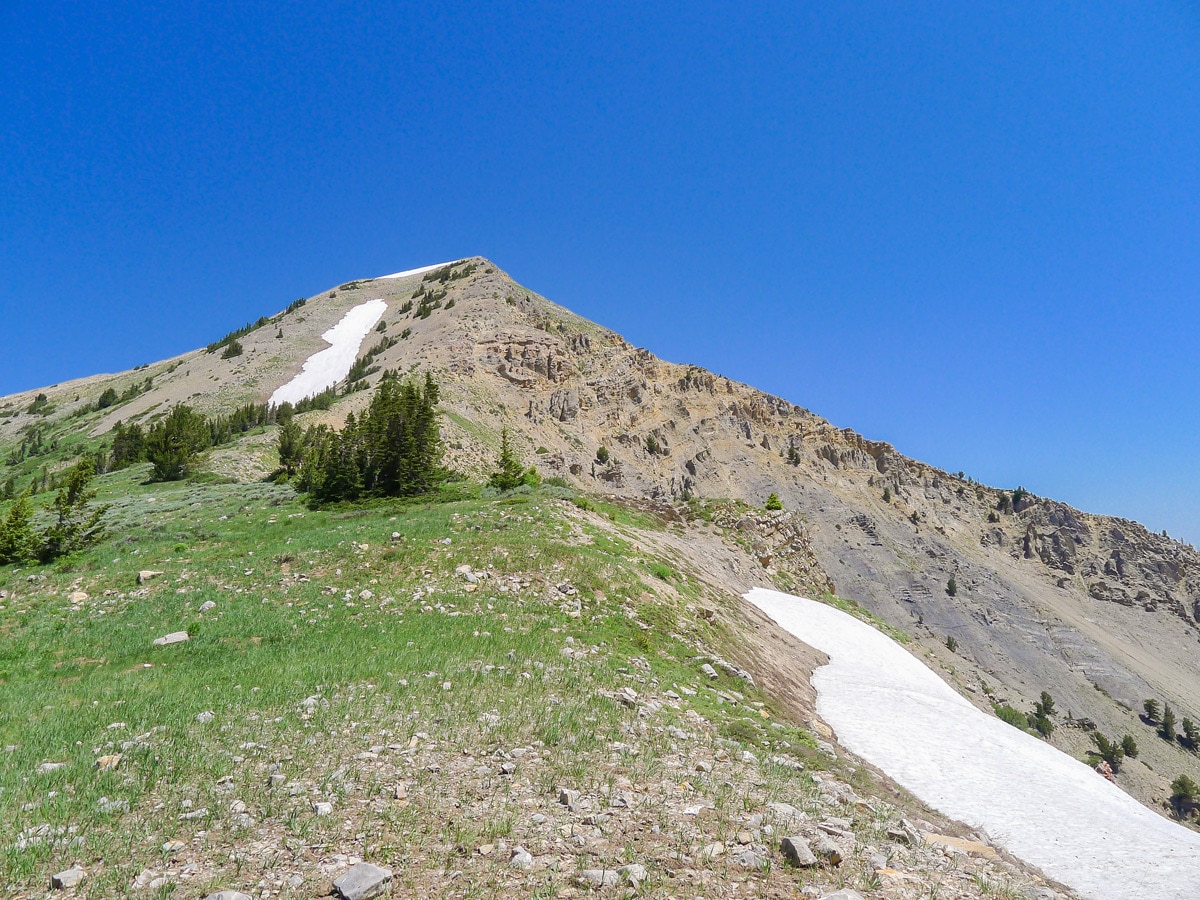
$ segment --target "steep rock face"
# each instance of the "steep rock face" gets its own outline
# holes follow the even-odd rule
[[[323,345],[319,335],[355,305],[379,297],[388,303],[382,335],[396,340],[374,359],[381,370],[434,371],[441,380],[449,464],[480,474],[493,463],[501,429],[507,427],[527,462],[587,489],[672,503],[696,498],[738,498],[760,506],[772,491],[782,497],[791,524],[774,534],[767,520],[752,525],[762,578],[817,591],[830,587],[913,636],[946,666],[967,693],[1026,706],[1047,688],[1061,707],[1116,733],[1140,728],[1133,713],[1145,697],[1158,697],[1195,716],[1199,714],[1200,558],[1193,549],[1128,521],[1080,512],[1060,502],[985,486],[905,457],[890,445],[835,426],[802,407],[694,366],[669,363],[516,284],[485,259],[467,276],[465,260],[439,282],[423,276],[350,282],[242,338],[245,354],[229,361],[200,350],[138,372],[63,385],[50,401],[73,395],[86,404],[107,385],[153,375],[153,387],[112,411],[98,431],[119,420],[144,420],[180,401],[203,407],[265,399]],[[359,392],[309,419],[334,422],[367,403],[369,392]],[[1166,772],[1183,768],[1172,750],[1146,739],[1144,756]],[[441,305],[423,316],[413,306],[433,283]],[[949,636],[958,644],[956,655],[944,648]]]

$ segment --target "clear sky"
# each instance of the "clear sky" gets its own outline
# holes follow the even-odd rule
[[[343,281],[474,254],[486,255],[526,285],[673,361],[693,362],[780,395],[918,458],[999,486],[1025,488],[1200,543],[1198,328],[1200,324],[1200,13],[1194,2],[748,4],[743,2],[467,3],[71,3],[7,1],[0,16],[0,394],[157,360],[206,343],[247,321]]]

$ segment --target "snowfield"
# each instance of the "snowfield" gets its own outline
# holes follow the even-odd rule
[[[387,310],[387,303],[382,299],[375,299],[359,305],[348,311],[337,325],[325,332],[321,337],[332,345],[314,354],[305,361],[301,372],[273,393],[269,402],[276,405],[286,402],[294,403],[317,394],[336,384],[348,374],[357,357],[362,341]]]
[[[1200,896],[1200,835],[1151,812],[1087,766],[1043,742],[975,708],[909,652],[874,628],[828,605],[757,587],[744,596],[791,634],[831,657],[813,676],[818,711],[846,748],[879,768],[926,803],[975,828],[981,828],[996,843],[1084,896],[1109,900],[1128,898],[1195,898]]]
[[[382,279],[397,279],[410,276],[422,274],[438,269],[451,264],[449,263],[442,263],[413,269],[378,277]]]

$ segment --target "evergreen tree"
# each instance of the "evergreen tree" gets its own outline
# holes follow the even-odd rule
[[[1172,782],[1171,789],[1170,803],[1177,816],[1183,818],[1196,806],[1197,800],[1200,795],[1200,788],[1187,774],[1181,774]]]
[[[1042,691],[1039,702],[1035,705],[1035,715],[1049,717],[1054,716],[1054,709],[1055,705],[1052,696],[1046,691]]]
[[[89,487],[94,471],[92,460],[85,457],[68,472],[66,483],[58,492],[51,507],[55,513],[55,520],[43,534],[38,554],[41,561],[46,562],[91,545],[102,536],[104,529],[102,519],[109,505],[90,506],[96,492]]]
[[[513,451],[510,445],[507,428],[503,428],[502,433],[502,440],[497,470],[489,477],[489,484],[501,491],[511,490],[525,483],[525,475],[522,464]]]
[[[1118,773],[1125,756],[1122,744],[1111,742],[1102,734],[1097,731],[1092,733],[1092,739],[1097,747],[1096,754],[1108,763],[1114,773]]]
[[[152,481],[168,481],[182,479],[191,470],[197,456],[213,445],[213,436],[210,424],[204,416],[185,405],[179,405],[172,409],[166,418],[153,426],[145,437],[145,456],[154,466],[152,476]]]
[[[1145,699],[1143,705],[1146,718],[1149,722],[1154,723],[1158,722],[1160,710],[1157,700],[1153,699]]]
[[[127,426],[119,422],[114,427],[112,433],[112,444],[109,454],[107,467],[109,471],[115,471],[145,459],[145,436],[141,425],[133,422]]]
[[[1181,725],[1188,749],[1195,751],[1200,749],[1200,730],[1190,718],[1184,717],[1182,720]]]
[[[36,558],[38,541],[32,526],[32,512],[28,493],[22,493],[11,506],[4,520],[0,525],[0,565],[31,561]]]
[[[299,426],[292,419],[288,419],[280,428],[278,439],[278,448],[280,464],[289,478],[294,476],[299,468],[303,457],[303,435]]]
[[[1159,729],[1159,735],[1165,740],[1172,742],[1176,741],[1176,718],[1174,713],[1169,704],[1164,703],[1164,706]]]
[[[1127,734],[1122,738],[1121,747],[1125,755],[1130,758],[1138,758],[1139,751],[1135,740],[1132,735]]]
[[[783,505],[777,493],[772,492],[767,499],[765,505],[765,509],[769,511],[779,511],[783,509]]]

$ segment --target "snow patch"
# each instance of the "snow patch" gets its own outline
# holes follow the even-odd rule
[[[397,279],[422,274],[453,264],[448,262],[408,270],[384,276],[379,276],[379,279]]]
[[[325,332],[321,337],[332,345],[314,354],[305,361],[301,372],[273,393],[269,402],[275,406],[287,402],[294,403],[320,393],[336,384],[348,374],[357,357],[362,341],[387,310],[387,303],[382,299],[374,299],[359,305],[348,311],[337,325]]]
[[[757,587],[744,596],[791,634],[831,657],[813,676],[819,715],[835,730],[842,745],[879,768],[925,802],[972,827],[981,828],[999,845],[1085,896],[1109,900],[1195,897],[1200,883],[1200,835],[1152,812],[1087,766],[1047,744],[977,709],[905,649],[872,627],[828,605]]]

